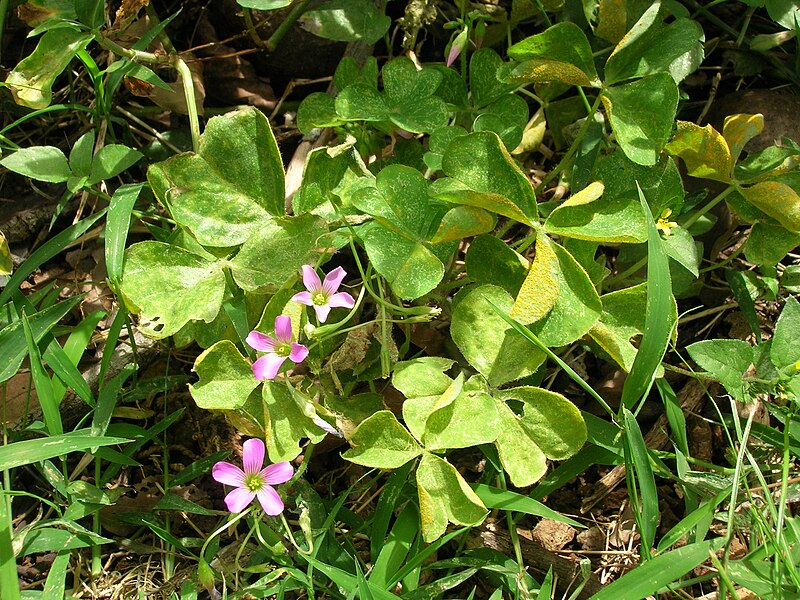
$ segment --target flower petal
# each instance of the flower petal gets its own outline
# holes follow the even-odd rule
[[[261,475],[267,484],[275,485],[283,483],[291,479],[294,473],[294,470],[291,464],[286,461],[281,462],[270,465],[261,470]]]
[[[329,295],[336,293],[346,275],[346,271],[341,267],[337,267],[328,273],[322,286],[326,294]]]
[[[277,345],[276,340],[270,336],[257,331],[251,331],[246,340],[247,344],[256,350],[263,352],[273,352]]]
[[[309,351],[304,345],[296,343],[292,343],[292,349],[290,353],[289,357],[293,362],[298,363],[302,362],[309,355]]]
[[[264,442],[258,438],[252,438],[245,441],[243,445],[243,461],[244,473],[247,475],[260,472],[264,464],[265,448]]]
[[[290,300],[309,306],[313,306],[313,301],[312,301],[310,292],[306,291],[307,292],[301,292],[294,295]]]
[[[324,323],[326,321],[330,311],[330,307],[326,304],[327,305],[314,305],[313,307],[315,311],[317,318],[320,323]]]
[[[244,485],[245,473],[237,466],[225,461],[221,461],[214,464],[212,468],[212,476],[214,480],[225,485],[236,487],[241,487]]]
[[[287,343],[292,341],[292,325],[290,317],[285,315],[281,315],[275,318],[275,336],[280,343]]]
[[[302,277],[304,285],[308,291],[313,292],[321,290],[322,284],[319,277],[313,268],[308,265],[302,265]]]
[[[258,359],[253,363],[252,368],[254,375],[257,380],[270,380],[274,379],[287,357],[283,357],[270,353],[272,354],[267,354]]]
[[[225,496],[225,502],[229,511],[233,513],[240,513],[247,507],[256,495],[255,493],[246,488],[241,487],[233,490]]]
[[[345,292],[340,292],[330,296],[327,302],[327,306],[332,308],[341,307],[351,309],[355,304],[355,300],[349,293]]]
[[[258,499],[264,511],[267,515],[274,516],[278,515],[284,510],[284,504],[277,492],[271,486],[264,486],[257,494]]]

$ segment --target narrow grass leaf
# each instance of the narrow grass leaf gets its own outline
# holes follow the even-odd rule
[[[442,597],[443,593],[463,583],[473,576],[480,569],[476,568],[469,568],[460,572],[438,578],[433,581],[404,595],[405,600],[434,600]]]
[[[639,566],[618,579],[590,598],[590,600],[640,600],[655,593],[663,587],[678,580],[687,573],[707,559],[709,551],[712,547],[712,541],[704,541],[685,546],[657,557]]]
[[[647,223],[648,232],[647,295],[644,333],[632,367],[623,387],[622,405],[628,408],[648,394],[653,381],[654,376],[666,351],[672,331],[671,321],[664,316],[671,313],[673,304],[668,258],[648,205],[641,188],[637,185],[639,197]]]
[[[758,343],[762,340],[759,317],[756,311],[755,306],[744,277],[743,273],[734,269],[725,269],[725,278],[731,289],[742,313],[746,321],[755,335]]]
[[[308,555],[298,554],[298,557],[300,557],[325,575],[338,586],[346,590],[352,590],[356,591],[358,588],[358,578],[355,576],[341,569],[327,564]],[[383,589],[373,586],[366,582],[369,587],[371,598],[378,600],[396,600],[397,596]]]
[[[28,352],[28,347],[22,322],[18,320],[0,329],[0,383],[6,381],[16,374]],[[79,295],[47,308],[29,316],[28,320],[34,340],[36,343],[62,318],[83,299],[83,295]]]
[[[54,435],[63,433],[63,427],[58,403],[54,396],[50,378],[45,371],[43,366],[40,352],[35,340],[27,316],[23,310],[21,317],[30,359],[30,368],[33,381],[48,433]]]
[[[665,412],[674,440],[675,446],[685,455],[689,455],[688,440],[685,415],[674,391],[668,382],[663,378],[655,382],[656,386],[664,404]]]
[[[641,517],[637,519],[641,534],[643,551],[649,554],[649,549],[654,543],[656,529],[659,517],[658,496],[654,476],[650,462],[649,454],[639,427],[634,416],[627,408],[623,408],[623,416],[625,431],[626,463],[633,468],[636,484],[638,488],[638,497],[642,503],[639,510],[634,501],[632,508]],[[632,499],[636,497],[631,489]]]
[[[404,579],[427,560],[431,556],[437,552],[442,547],[454,538],[467,532],[470,528],[466,527],[451,532],[442,537],[435,542],[427,545],[425,549],[415,555],[406,563],[405,567],[396,573],[390,582],[388,587],[392,587],[398,582]]]
[[[63,455],[77,451],[85,451],[91,447],[115,445],[127,443],[131,440],[120,437],[100,437],[91,435],[88,429],[83,429],[73,432],[51,436],[47,438],[19,441],[0,447],[0,470],[5,470]]]
[[[730,489],[724,489],[711,499],[703,503],[697,508],[682,519],[665,534],[659,542],[657,548],[657,552],[662,553],[692,531],[698,523],[706,519],[710,521],[718,505],[730,495]]]
[[[20,596],[15,553],[12,543],[13,526],[12,519],[12,514],[9,508],[9,499],[1,482],[0,485],[0,590],[3,590],[3,596],[9,600],[18,600]],[[4,468],[2,459],[0,461],[0,468]]]
[[[505,510],[509,510],[546,518],[580,528],[586,528],[582,524],[551,509],[534,499],[517,493],[489,486],[485,484],[473,484],[473,489],[484,504],[489,509],[495,508]]]
[[[104,209],[71,226],[49,240],[28,257],[19,268],[9,279],[4,290],[0,295],[0,306],[6,303],[24,280],[45,262],[59,254],[71,243],[79,238],[96,222],[105,215],[106,210]]]
[[[56,404],[60,404],[68,387],[88,405],[93,407],[95,403],[92,391],[88,384],[56,339],[51,338],[43,354],[44,359],[52,370],[55,376],[51,381],[51,385],[53,392],[53,397]]]
[[[61,550],[57,555],[51,566],[45,582],[41,597],[42,600],[62,600],[65,595],[65,587],[67,571],[71,554],[70,550]]]
[[[380,550],[368,580],[373,584],[386,589],[391,575],[401,568],[419,532],[419,517],[415,504],[409,503],[403,510],[397,518],[391,532],[384,542],[381,537]],[[373,541],[377,541],[374,537],[373,531]]]
[[[127,365],[123,370],[105,384],[99,394],[97,405],[94,412],[91,429],[93,435],[101,436],[105,434],[112,415],[115,408],[120,391],[125,382],[136,370],[136,365]]]
[[[141,191],[143,183],[122,185],[114,193],[109,204],[105,233],[105,259],[109,279],[116,290],[122,274],[124,252],[131,220],[131,212]]]
[[[370,556],[374,562],[381,553],[382,546],[389,528],[390,521],[394,514],[394,510],[409,476],[413,463],[409,462],[394,471],[386,483],[380,496],[373,520],[371,531],[370,546]]]

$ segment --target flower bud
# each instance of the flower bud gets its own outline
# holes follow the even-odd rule
[[[448,67],[452,65],[460,54],[466,48],[468,40],[468,31],[465,27],[453,40],[450,45],[446,63]]]

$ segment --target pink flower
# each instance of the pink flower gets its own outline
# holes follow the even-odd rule
[[[271,380],[275,378],[283,363],[289,358],[295,363],[301,363],[307,356],[309,351],[304,345],[292,342],[292,334],[291,319],[287,316],[278,316],[275,320],[275,338],[256,331],[251,331],[246,340],[247,344],[256,350],[267,353],[255,361],[252,366],[253,374],[257,380]]]
[[[280,514],[285,509],[281,498],[272,486],[288,481],[293,476],[293,467],[286,461],[263,467],[266,446],[262,440],[255,438],[243,442],[243,470],[229,462],[219,461],[212,467],[212,477],[218,482],[235,488],[225,496],[225,504],[231,513],[240,513],[257,497],[265,513],[272,516]]]
[[[346,273],[342,267],[338,267],[327,274],[323,283],[312,267],[304,264],[302,268],[303,282],[307,290],[294,295],[291,299],[297,302],[314,308],[318,319],[321,323],[325,322],[331,309],[337,307],[352,308],[356,302],[348,292],[337,292]]]

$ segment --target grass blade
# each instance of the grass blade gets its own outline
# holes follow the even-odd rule
[[[629,467],[626,472],[629,479],[629,489],[631,496],[632,507],[641,533],[643,553],[649,557],[650,549],[654,543],[656,529],[659,517],[658,496],[654,476],[650,462],[649,454],[639,427],[634,416],[627,408],[623,408],[623,417],[625,428],[625,439],[626,461]],[[641,509],[638,505],[637,496],[641,503]]]
[[[13,523],[10,508],[10,497],[6,495],[4,485],[0,485],[0,590],[3,590],[3,598],[9,600],[19,600],[20,596],[16,560],[12,542]]]
[[[419,533],[419,516],[414,504],[408,504],[398,517],[389,535],[383,544],[383,538],[381,538],[381,548],[369,577],[370,583],[385,589],[388,585],[389,575],[400,569],[415,539]]]
[[[100,437],[90,435],[87,429],[82,429],[74,432],[51,436],[47,438],[19,441],[0,447],[0,470],[5,470],[45,460],[77,451],[84,451],[91,447],[112,445],[128,443],[130,440],[120,437]]]
[[[23,309],[21,319],[30,357],[30,368],[33,381],[37,394],[38,401],[42,410],[45,425],[49,434],[54,435],[63,433],[63,427],[58,403],[55,398],[50,377],[45,372],[38,346],[35,342],[30,324]]]
[[[664,316],[673,313],[674,301],[672,295],[668,258],[658,231],[652,218],[649,206],[640,187],[637,185],[640,202],[644,211],[648,229],[647,296],[644,334],[630,372],[624,384],[621,403],[626,407],[631,407],[648,393],[653,382],[655,373],[661,362],[666,351],[672,331],[672,321]]]
[[[109,204],[105,233],[105,258],[108,277],[114,289],[118,289],[118,284],[122,274],[124,252],[130,225],[131,212],[141,191],[143,183],[122,185],[114,193]]]
[[[73,366],[77,366],[89,343],[97,325],[106,315],[105,311],[98,310],[81,320],[79,324],[74,327],[63,347],[63,351],[67,359]],[[57,400],[61,400],[66,390],[66,386],[60,381],[54,381],[53,387]],[[84,401],[88,401],[81,395],[82,391],[69,382],[64,380]],[[89,406],[94,406],[94,399],[93,395],[89,389]],[[45,359],[50,363],[48,356],[50,345],[45,352]],[[55,365],[50,366],[56,371]],[[59,378],[63,376],[57,372]],[[81,374],[75,369],[75,373]]]
[[[661,555],[646,563],[642,564],[615,581],[590,598],[590,600],[640,600],[655,593],[666,585],[674,582],[707,559],[712,546],[712,541],[705,541],[688,545]]]
[[[514,511],[541,517],[568,524],[574,527],[584,529],[584,525],[549,508],[545,505],[530,497],[506,490],[489,486],[485,484],[476,484],[471,487],[488,509],[498,509]]]
[[[9,279],[4,290],[0,295],[0,305],[5,304],[23,281],[45,262],[62,252],[66,247],[80,237],[97,221],[105,215],[106,208],[71,226],[49,240],[28,257]]]

